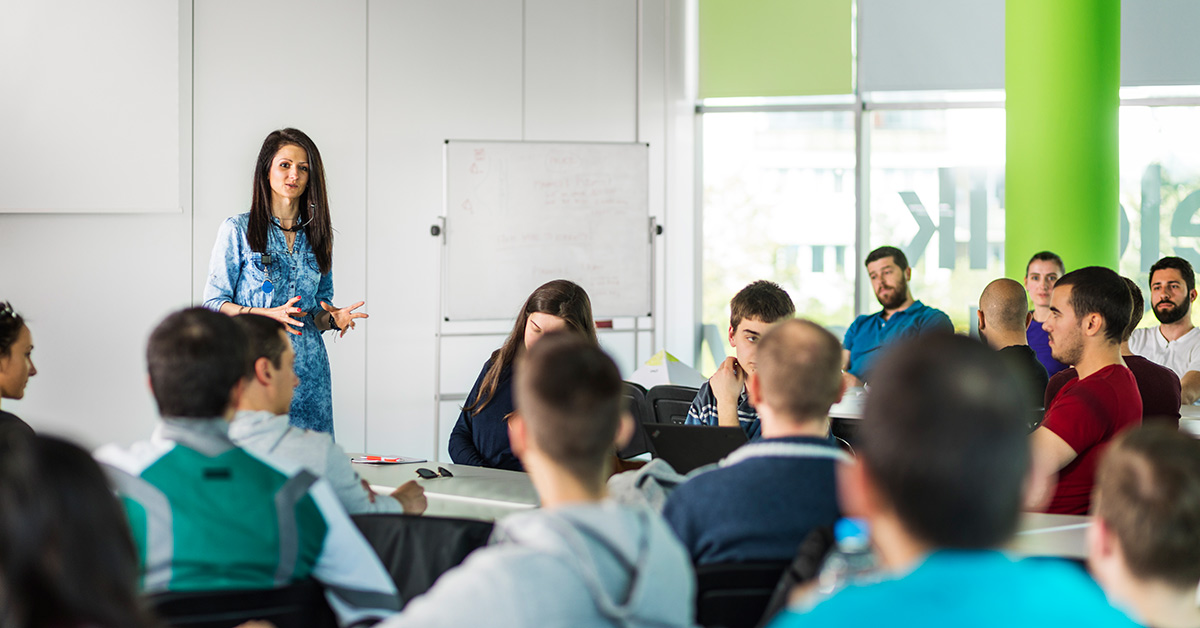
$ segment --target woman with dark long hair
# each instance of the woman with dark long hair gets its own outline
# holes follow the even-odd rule
[[[16,628],[149,628],[158,624],[137,593],[138,568],[137,553],[124,513],[98,464],[83,449],[60,439],[36,435],[10,426],[0,426],[0,621],[0,626]]]
[[[8,302],[0,302],[0,404],[5,399],[23,399],[28,379],[38,373],[32,362],[33,341],[31,333],[23,318],[18,314]],[[32,429],[17,416],[0,409],[0,426],[11,425],[32,434]]]
[[[596,345],[597,339],[589,297],[582,287],[568,280],[555,280],[538,287],[526,300],[505,343],[488,360],[468,397],[449,439],[449,452],[454,463],[521,471],[523,467],[511,450],[508,437],[507,418],[514,410],[512,387],[513,368],[516,358],[535,343],[544,334],[559,331],[568,331],[580,334]]]
[[[212,254],[204,298],[204,307],[230,315],[259,314],[281,321],[291,336],[296,356],[295,370],[300,379],[289,411],[291,425],[333,434],[330,367],[321,332],[333,330],[343,335],[367,314],[353,311],[365,304],[361,301],[341,309],[330,304],[333,296],[332,267],[333,234],[322,159],[314,142],[301,131],[289,128],[270,133],[262,144],[255,168],[251,211],[227,219],[220,228]]]

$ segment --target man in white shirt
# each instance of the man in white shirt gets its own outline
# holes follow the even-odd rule
[[[257,315],[243,315],[233,318],[247,336],[248,365],[243,380],[243,391],[235,417],[229,427],[229,436],[237,445],[269,460],[300,466],[329,482],[346,511],[351,514],[372,513],[394,513],[421,514],[428,505],[423,489],[414,481],[406,482],[388,496],[376,495],[354,470],[345,451],[333,442],[329,434],[306,430],[289,425],[288,413],[298,380],[293,368],[295,353],[282,325],[273,319]]]
[[[1200,333],[1191,322],[1190,309],[1197,296],[1194,272],[1190,262],[1178,257],[1163,257],[1151,267],[1149,280],[1153,313],[1160,322],[1160,326],[1135,330],[1128,341],[1131,352],[1171,369],[1181,379],[1181,399],[1184,404],[1194,404],[1200,397]]]

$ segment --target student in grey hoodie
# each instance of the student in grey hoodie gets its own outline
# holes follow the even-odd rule
[[[388,628],[486,625],[493,628],[541,626],[661,628],[693,626],[695,581],[688,555],[661,518],[645,507],[624,506],[606,499],[605,486],[614,444],[630,437],[633,422],[621,413],[621,378],[615,365],[603,351],[578,337],[551,334],[529,349],[515,375],[516,412],[508,419],[511,443],[538,492],[542,509],[510,516],[499,522],[488,545],[472,553],[462,565],[444,574],[425,595],[413,599],[401,614],[380,625]]]

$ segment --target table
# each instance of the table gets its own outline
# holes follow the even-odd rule
[[[1190,434],[1195,437],[1200,438],[1200,406],[1190,405],[1185,405],[1181,407],[1180,430]]]
[[[1091,524],[1091,516],[1036,513],[1022,513],[1018,528],[1018,532],[1005,548],[1017,554],[1034,557],[1058,557],[1081,561],[1085,560],[1087,555],[1087,531]]]
[[[423,462],[424,463],[381,464],[352,463],[353,468],[377,493],[388,494],[405,482],[415,479],[425,490],[428,503],[426,514],[493,521],[511,513],[536,508],[540,502],[527,473],[454,464]],[[416,468],[425,468],[435,472],[440,465],[455,475],[450,478],[439,477],[431,479],[420,478],[416,473]],[[354,452],[351,457],[362,455]]]
[[[830,419],[856,420],[862,418],[867,396],[866,390],[862,387],[849,387],[844,394],[841,401],[835,404],[830,408],[829,415]]]

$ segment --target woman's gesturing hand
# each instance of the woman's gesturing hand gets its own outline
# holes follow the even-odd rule
[[[349,306],[342,308],[337,308],[323,301],[321,303],[322,308],[330,315],[331,327],[336,326],[340,331],[339,337],[344,336],[347,331],[355,327],[354,319],[370,317],[365,313],[357,313],[353,311],[363,306],[365,302],[361,301]]]
[[[258,308],[254,313],[260,314],[271,318],[283,323],[287,332],[294,335],[300,335],[298,328],[303,327],[303,322],[292,317],[304,317],[306,313],[295,305],[302,297],[296,296],[290,299],[283,305],[272,308]]]

